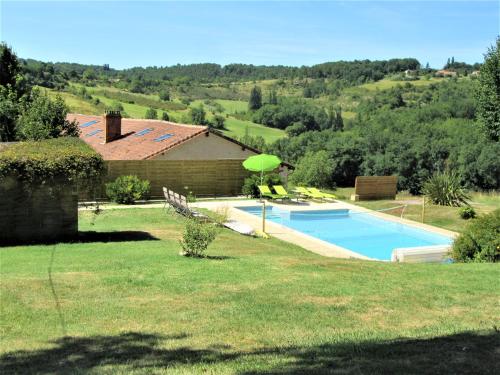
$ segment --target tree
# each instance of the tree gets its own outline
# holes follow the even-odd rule
[[[168,113],[165,111],[163,111],[162,116],[163,117],[161,117],[163,121],[169,121],[170,119]]]
[[[298,185],[304,185],[322,188],[327,187],[334,187],[334,184],[332,180],[333,167],[332,162],[327,151],[322,150],[313,154],[312,152],[306,154],[298,163],[294,172],[291,176],[291,180]]]
[[[262,107],[262,93],[260,87],[256,86],[254,86],[251,91],[250,95],[249,104],[249,109],[252,110],[257,110]]]
[[[16,95],[14,91],[7,87],[0,86],[0,142],[8,142],[16,140],[16,121],[18,117],[19,113],[19,107]]]
[[[152,108],[148,108],[146,111],[145,115],[145,119],[157,119],[158,117],[156,109]]]
[[[206,118],[205,120],[206,113],[202,104],[198,107],[195,107],[191,108],[190,113],[190,118],[193,124],[201,125],[205,125],[206,123]]]
[[[0,85],[5,86],[9,85],[13,88],[16,86],[17,76],[21,71],[17,57],[12,51],[5,43],[0,43]]]
[[[336,112],[336,117],[335,126],[334,130],[341,131],[343,131],[344,127],[344,124],[342,116],[341,107],[339,106]]]
[[[170,101],[170,92],[167,90],[162,90],[161,92],[160,90],[159,96],[162,101]]]
[[[78,124],[74,121],[70,122],[66,119],[68,108],[63,99],[58,94],[53,101],[47,94],[42,94],[39,90],[33,89],[31,93],[30,101],[23,110],[17,124],[19,134],[22,139],[27,140],[38,140],[52,138],[56,138],[60,136],[78,136],[79,132]]]
[[[219,115],[215,115],[209,125],[214,128],[217,129],[224,129],[225,125],[225,119],[223,116]]]
[[[269,94],[269,98],[268,103],[273,105],[277,105],[278,103],[277,94],[275,90],[271,90]]]
[[[498,37],[495,46],[490,47],[485,55],[484,63],[481,68],[475,93],[475,97],[477,105],[477,116],[480,124],[487,137],[494,141],[499,141],[500,137],[500,37]]]
[[[430,65],[428,61],[425,66],[425,69],[428,70],[430,69]]]

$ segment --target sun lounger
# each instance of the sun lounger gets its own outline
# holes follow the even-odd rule
[[[267,185],[259,185],[258,188],[262,196],[263,197],[264,197],[272,199],[283,199],[287,198],[286,194],[285,196],[280,194],[273,194]]]
[[[166,205],[167,203],[171,207],[177,212],[185,216],[189,217],[198,218],[204,220],[209,220],[208,216],[205,215],[197,211],[191,209],[188,205],[186,197],[164,187],[163,189],[166,200]]]
[[[307,188],[303,187],[297,187],[296,186],[295,191],[304,198],[316,199],[323,200],[324,198],[322,194],[315,193],[311,191]]]
[[[336,196],[332,194],[321,191],[318,189],[313,187],[309,187],[308,190],[312,193],[314,194],[323,196],[323,198],[328,199],[336,199]]]
[[[273,185],[273,188],[276,193],[282,196],[286,199],[290,199],[290,195],[289,194],[285,189],[283,186],[279,185]]]

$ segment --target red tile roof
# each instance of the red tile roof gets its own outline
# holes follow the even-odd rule
[[[159,120],[132,119],[122,118],[121,123],[121,131],[122,137],[108,143],[104,143],[104,122],[102,116],[74,114],[68,114],[67,119],[70,121],[76,120],[80,125],[80,134],[80,138],[93,147],[106,160],[144,160],[152,157],[184,142],[200,134],[207,132],[208,128],[204,126],[178,124]],[[169,138],[159,141],[154,140],[166,134],[172,134]],[[152,130],[143,135],[138,135],[138,133],[146,129]],[[92,121],[98,121],[90,125],[81,128],[81,126]]]

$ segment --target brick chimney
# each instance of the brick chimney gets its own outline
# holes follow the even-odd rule
[[[104,116],[105,134],[105,143],[110,142],[121,136],[121,115],[120,111],[106,111]]]

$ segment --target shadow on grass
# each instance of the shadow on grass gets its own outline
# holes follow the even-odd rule
[[[156,237],[147,232],[141,231],[111,231],[107,232],[85,231],[79,231],[76,236],[53,239],[35,240],[23,241],[19,240],[11,241],[5,241],[0,244],[0,250],[2,247],[19,246],[44,245],[53,245],[69,243],[80,243],[103,242],[116,242],[160,240]]]
[[[107,232],[85,231],[80,231],[77,238],[73,241],[78,243],[99,242],[117,242],[136,241],[159,240],[158,238],[154,236],[147,232],[141,231],[113,231]]]
[[[406,339],[384,342],[344,343],[302,347],[275,347],[259,349],[254,351],[239,352],[226,345],[216,345],[203,349],[197,349],[170,342],[187,338],[186,334],[169,336],[132,332],[113,336],[65,337],[50,343],[53,347],[39,350],[10,352],[0,356],[0,370],[2,374],[13,373],[68,373],[98,371],[100,366],[110,366],[106,369],[117,372],[137,370],[141,373],[152,371],[167,372],[171,367],[185,365],[187,371],[194,370],[189,366],[201,364],[206,368],[212,364],[226,363],[229,368],[248,366],[258,366],[260,370],[239,373],[247,375],[268,374],[323,374],[328,373],[361,374],[488,374],[499,373],[500,332],[494,330],[479,332],[470,332],[428,339]],[[269,364],[269,369],[262,369],[270,359],[277,365]],[[125,366],[120,369],[115,366]]]

